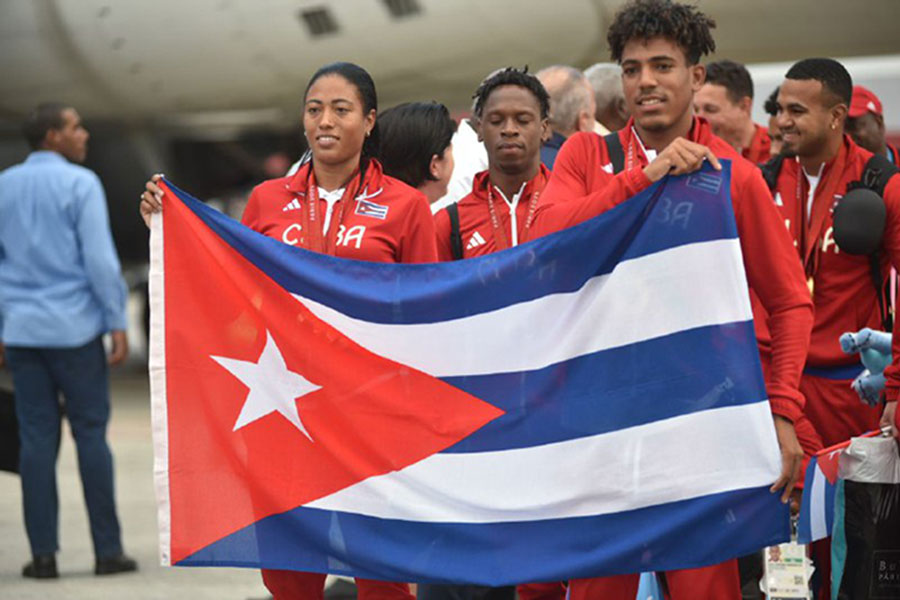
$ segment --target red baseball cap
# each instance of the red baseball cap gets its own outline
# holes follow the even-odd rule
[[[883,115],[882,103],[874,93],[865,87],[860,85],[853,86],[852,100],[848,115],[851,118],[856,118],[870,112],[880,116]]]

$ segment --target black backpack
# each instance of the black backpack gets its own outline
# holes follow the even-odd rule
[[[879,155],[873,155],[866,163],[860,180],[852,182],[847,186],[847,193],[857,189],[867,189],[873,191],[879,198],[883,198],[885,188],[891,177],[900,172],[886,157]],[[875,288],[883,327],[885,331],[892,331],[893,317],[889,302],[890,296],[882,277],[880,265],[881,251],[877,249],[868,254],[872,281]],[[759,166],[763,177],[771,192],[775,193],[778,179],[785,157],[779,154]],[[837,233],[838,227],[836,222],[835,227],[835,237],[839,248],[841,245]],[[835,208],[835,218],[840,213],[841,200]]]

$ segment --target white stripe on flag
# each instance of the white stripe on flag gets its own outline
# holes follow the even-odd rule
[[[751,320],[752,315],[739,243],[735,238],[685,245],[622,262],[610,274],[593,278],[576,292],[555,294],[489,312],[453,320],[423,324],[396,325],[372,323],[347,316],[331,308],[300,296],[294,296],[319,317],[370,351],[437,377],[476,375],[533,370],[580,356],[699,327]],[[542,351],[521,352],[522,346]]]
[[[433,455],[400,471],[374,477],[305,505],[309,507],[411,521],[484,523],[573,517],[614,513],[728,491],[770,485],[780,473],[781,461],[768,402],[764,402],[704,411],[600,435],[519,449],[477,453],[447,453]]]
[[[150,341],[148,355],[148,365],[151,394],[151,419],[154,450],[154,479],[158,510],[158,525],[160,544],[160,565],[170,566],[171,554],[170,491],[168,473],[168,464],[169,456],[165,340],[165,288],[163,214],[157,213],[151,216],[150,251],[150,268],[148,277],[150,308]]]
[[[827,488],[825,477],[817,464],[813,475],[812,488],[810,491],[810,526],[811,538],[813,541],[830,536],[827,525],[826,508],[826,501],[825,496]]]

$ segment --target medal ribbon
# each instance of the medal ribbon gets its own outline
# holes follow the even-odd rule
[[[824,235],[824,223],[815,217],[823,210],[830,210],[831,206],[817,209],[817,196],[821,202],[834,202],[835,193],[843,172],[845,163],[845,154],[842,150],[831,165],[826,165],[822,172],[808,217],[807,212],[808,193],[805,197],[803,191],[803,182],[807,179],[802,166],[798,163],[797,183],[795,192],[796,196],[796,203],[800,212],[800,242],[801,256],[810,289],[813,293],[813,284],[815,275],[818,268],[823,241],[823,236],[812,230],[816,223],[822,224],[821,231]],[[810,248],[810,244],[814,244],[815,248]]]
[[[303,207],[304,247],[312,251],[332,255],[336,255],[337,233],[340,226],[343,222],[355,193],[358,193],[362,185],[361,180],[356,187],[356,191],[351,191],[352,186],[348,183],[345,187],[344,194],[338,202],[340,206],[338,215],[333,214],[328,232],[323,232],[322,227],[319,223],[319,204],[320,200],[314,172],[311,167],[307,195],[307,201]],[[350,178],[352,180],[356,174]]]

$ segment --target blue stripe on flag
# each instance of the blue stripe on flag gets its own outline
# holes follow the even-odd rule
[[[805,544],[831,536],[834,520],[834,510],[836,486],[828,481],[824,474],[820,472],[817,479],[816,474],[818,470],[818,458],[814,456],[809,462],[804,480],[804,490],[798,523],[798,543]]]
[[[228,217],[208,207],[167,181],[189,208],[226,241],[286,289],[330,307],[352,317],[376,323],[429,323],[482,313],[551,294],[578,290],[591,277],[610,272],[620,261],[687,244],[737,237],[730,198],[730,162],[723,161],[723,172],[708,171],[701,186],[689,185],[689,177],[668,178],[608,212],[580,225],[498,253],[464,261],[423,265],[372,264],[309,252],[247,230]],[[545,268],[533,269],[535,251],[543,253]],[[717,194],[711,192],[711,178],[722,182]],[[586,257],[578,261],[564,259],[573,255]],[[295,268],[299,260],[305,264],[302,269]],[[388,291],[386,281],[394,284]]]
[[[685,331],[625,347],[595,353],[532,372],[444,378],[447,382],[495,405],[506,413],[452,447],[445,452],[475,452],[532,446],[603,433],[704,410],[765,401],[766,395],[758,364],[759,358],[751,321]]]
[[[213,544],[178,563],[182,566],[232,566],[324,572],[397,581],[465,582],[489,585],[509,585],[528,580],[546,581],[643,571],[681,569],[713,564],[789,540],[789,507],[780,503],[778,496],[764,487],[728,492],[620,513],[590,517],[490,524],[436,523],[400,521],[302,507],[264,519]],[[553,554],[539,551],[547,539],[566,541],[564,547],[555,542]],[[327,556],[322,556],[322,549],[330,549]],[[598,546],[598,539],[610,541]],[[770,532],[763,535],[748,532]]]

